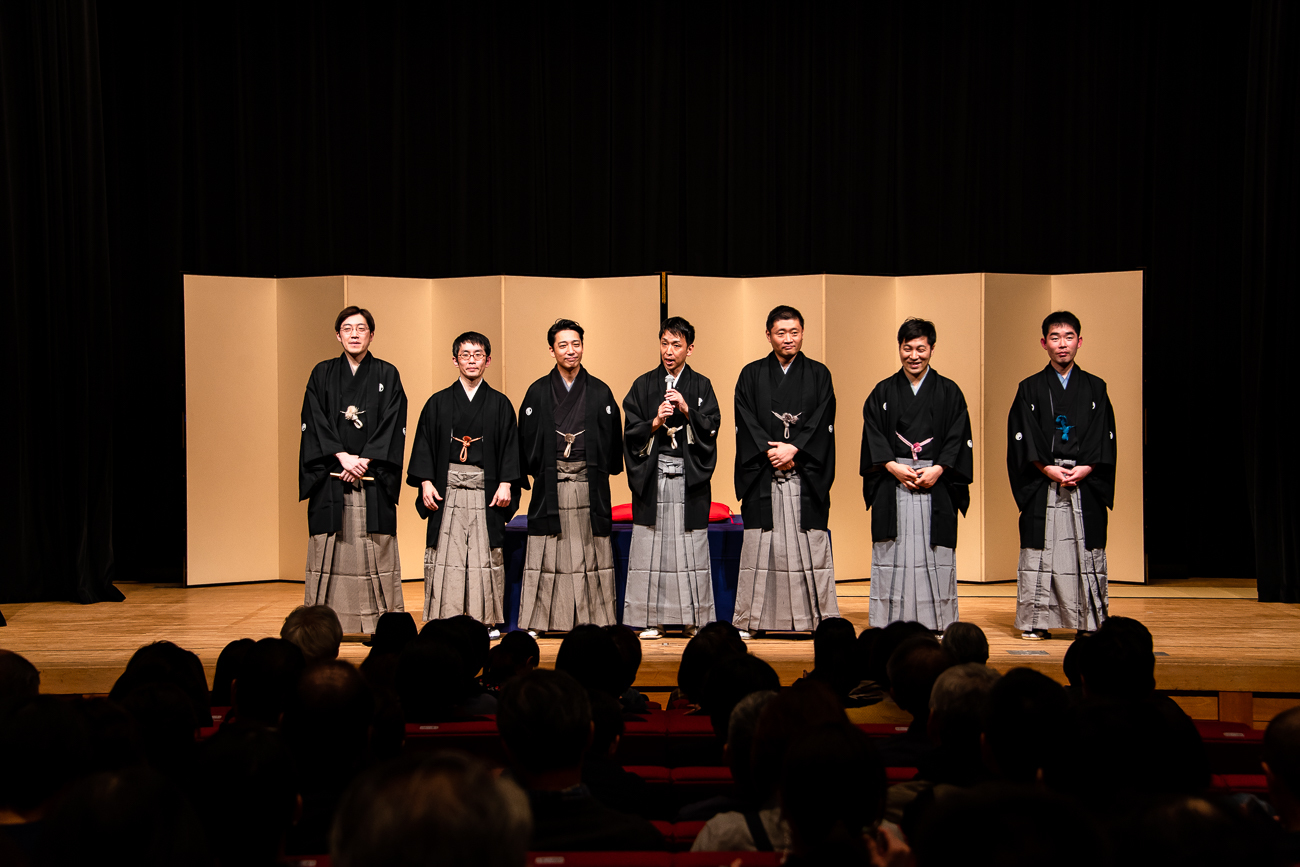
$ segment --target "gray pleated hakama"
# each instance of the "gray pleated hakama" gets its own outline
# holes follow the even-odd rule
[[[634,525],[630,549],[623,619],[624,625],[636,628],[667,625],[703,625],[715,620],[708,529],[685,530],[685,489],[684,460],[680,457],[662,455],[658,458],[656,523],[652,526]]]
[[[424,562],[425,599],[423,617],[425,621],[466,614],[489,626],[505,622],[504,605],[505,570],[502,548],[491,548],[486,521],[484,470],[480,467],[451,463],[449,467],[446,490],[440,507],[443,511],[436,548],[426,548]]]
[[[927,490],[912,491],[896,484],[897,533],[896,538],[873,543],[869,612],[869,626],[882,627],[894,621],[916,621],[933,630],[942,630],[959,619],[955,566],[955,549],[931,545],[932,494]],[[900,464],[920,469],[932,465],[933,461],[895,458]]]
[[[612,625],[615,621],[616,592],[611,538],[593,536],[590,519],[590,500],[585,462],[559,460],[557,464],[557,501],[562,532],[557,536],[532,536],[528,537],[519,616],[519,628],[543,631],[568,631],[581,624]]]
[[[404,610],[398,542],[394,535],[367,532],[367,519],[365,493],[360,482],[345,486],[342,525],[339,533],[310,535],[306,569],[305,605],[326,604],[336,612],[345,633],[374,633],[380,615],[388,612]]]
[[[1018,591],[1015,628],[1021,630],[1063,628],[1095,632],[1108,615],[1106,549],[1086,549],[1079,489],[1063,488],[1049,481],[1044,549],[1021,548],[1018,569]],[[1074,464],[1057,460],[1058,465]]]
[[[797,472],[776,471],[772,483],[772,508],[773,530],[745,529],[743,540],[733,625],[742,630],[814,630],[824,617],[839,616],[829,535],[825,530],[801,530],[801,479]]]

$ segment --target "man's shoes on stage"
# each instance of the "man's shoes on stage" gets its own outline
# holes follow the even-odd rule
[[[1050,639],[1050,632],[1045,629],[1032,629],[1022,632],[1022,639],[1027,640],[1043,640]]]
[[[697,634],[698,628],[694,625],[685,625],[683,628],[683,636],[689,639],[693,637]]]
[[[739,630],[739,635],[741,639],[746,641],[751,640],[752,637],[750,632],[745,630]]]
[[[501,633],[498,628],[492,627],[489,631],[488,635],[490,640],[496,640],[501,637]]]
[[[538,632],[532,629],[527,629],[526,631],[529,636],[535,639],[538,637]]]
[[[642,640],[653,640],[661,637],[661,633],[659,629],[653,627],[649,627],[640,631],[638,637]]]

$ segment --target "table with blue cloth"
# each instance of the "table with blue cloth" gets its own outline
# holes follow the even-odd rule
[[[739,514],[728,520],[710,523],[708,527],[713,592],[717,619],[730,621],[734,612],[744,526]],[[503,550],[505,562],[505,606],[507,617],[505,632],[517,629],[527,538],[527,517],[520,514],[507,524]],[[612,524],[612,538],[616,583],[616,614],[618,622],[622,623],[624,599],[633,523],[628,522]]]

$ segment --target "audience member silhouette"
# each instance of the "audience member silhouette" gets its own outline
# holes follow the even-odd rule
[[[240,676],[233,681],[231,688],[232,709],[229,719],[244,723],[277,727],[304,667],[303,655],[297,645],[281,638],[265,638],[256,642],[254,647],[249,650],[241,665]]]
[[[958,621],[948,625],[944,630],[941,644],[949,653],[957,665],[968,663],[987,664],[989,657],[989,644],[984,632],[978,625],[968,622]]]
[[[614,640],[608,631],[599,626],[588,624],[577,626],[564,637],[557,654],[555,669],[569,674],[590,692],[599,691],[617,699],[622,695],[625,670],[623,659]]]
[[[212,726],[210,697],[205,670],[197,655],[168,641],[157,641],[139,648],[131,658],[127,666],[110,691],[110,698],[121,703],[131,691],[146,684],[166,683],[174,686],[186,696],[192,708],[194,728]]]
[[[844,705],[848,706],[851,702],[849,694],[862,681],[861,670],[858,665],[857,640],[854,625],[847,619],[840,617],[828,617],[821,621],[813,632],[814,655],[814,668],[807,676],[828,686]]]
[[[536,639],[524,630],[514,630],[502,636],[499,642],[490,649],[488,667],[484,674],[483,680],[488,687],[499,690],[509,679],[537,668],[540,662],[540,649]]]
[[[620,701],[625,712],[640,714],[649,711],[649,703],[647,697],[638,691],[634,687],[643,656],[640,640],[636,631],[620,623],[603,627],[614,641],[622,661],[622,675],[620,679],[622,690],[619,695]]]
[[[528,793],[534,821],[531,849],[535,851],[601,851],[665,849],[665,842],[654,826],[644,819],[615,811],[596,800],[582,783],[582,763],[594,735],[591,708],[585,689],[571,676],[561,671],[537,670],[508,681],[501,693],[496,723],[517,777]]]
[[[9,714],[0,724],[0,754],[3,771],[0,775],[0,834],[8,838],[15,847],[29,855],[35,853],[48,813],[60,794],[86,772],[92,760],[90,735],[79,707],[70,700],[47,696],[37,696]]]
[[[284,852],[285,836],[294,822],[297,811],[297,792],[288,751],[279,732],[265,727],[227,725],[200,747],[189,787],[192,803],[205,830],[214,855],[221,865],[247,865],[251,867],[274,867]],[[323,839],[320,847],[311,851],[316,854],[326,851]]]
[[[1281,830],[1277,846],[1279,856],[1288,864],[1300,863],[1300,707],[1293,707],[1276,716],[1269,724],[1265,731],[1263,746],[1263,769],[1267,782],[1270,802],[1276,810]]]
[[[892,698],[902,710],[911,715],[912,719],[905,733],[886,739],[879,748],[887,767],[918,767],[934,749],[928,730],[930,697],[933,686],[938,677],[953,664],[951,657],[932,635],[924,634],[907,639],[893,652],[887,666]]]
[[[0,723],[12,712],[38,695],[40,686],[40,673],[33,664],[19,654],[6,650],[0,650]]]
[[[228,708],[232,705],[231,692],[231,685],[239,677],[244,661],[256,642],[250,638],[242,638],[229,642],[219,654],[210,692],[210,701],[213,708]]]
[[[363,775],[346,793],[331,835],[330,853],[333,867],[424,867],[428,865],[480,865],[484,867],[521,867],[525,864],[531,825],[528,802],[518,786],[505,777],[498,777],[482,764],[462,754],[445,752],[433,754],[406,754]]]
[[[704,699],[709,672],[723,659],[746,655],[749,649],[733,625],[724,621],[715,621],[704,626],[686,643],[678,669],[676,699],[689,705],[699,706]]]
[[[789,830],[790,852],[784,863],[789,867],[804,865],[871,865],[874,848],[888,849],[891,845],[873,832],[884,813],[886,782],[884,766],[869,736],[845,721],[813,729],[791,746],[785,759],[780,788],[781,814]]]
[[[449,722],[460,718],[458,705],[469,689],[466,666],[458,652],[448,643],[421,635],[420,639],[411,643],[400,655],[395,675],[394,687],[401,705],[403,717],[407,724]]]
[[[327,605],[303,605],[294,609],[286,618],[280,632],[280,637],[295,644],[302,653],[305,666],[336,659],[339,654],[343,633],[340,621],[334,610]]]
[[[985,759],[992,773],[997,777],[1008,782],[1031,784],[1040,780],[1044,768],[1057,762],[1057,754],[1064,747],[1061,738],[1070,701],[1064,689],[1049,677],[1029,668],[1016,668],[1009,671],[995,683],[990,691],[984,733]]]

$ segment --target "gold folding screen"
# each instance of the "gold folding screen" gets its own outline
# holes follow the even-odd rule
[[[347,303],[369,308],[377,319],[373,354],[398,366],[408,398],[408,456],[417,417],[428,395],[455,380],[449,343],[461,330],[481,330],[493,343],[493,361],[485,377],[518,406],[528,385],[552,367],[544,332],[558,316],[578,320],[587,331],[584,364],[622,399],[634,377],[657,364],[658,277],[579,279],[500,276],[430,280],[355,276],[283,279],[185,277],[188,465],[188,584],[303,579],[306,544],[306,506],[297,500],[298,421],[304,386],[314,364],[341,352],[332,330],[335,315]],[[967,274],[902,277],[815,275],[763,278],[670,277],[668,312],[688,318],[698,330],[691,365],[712,380],[724,412],[713,498],[738,509],[731,480],[734,455],[732,392],[741,367],[770,350],[763,334],[766,313],[777,304],[793,304],[806,316],[805,353],[831,367],[837,392],[837,480],[832,490],[831,526],[839,580],[869,577],[871,541],[858,472],[863,403],[872,386],[898,368],[895,332],[903,317],[931,318],[938,331],[933,367],[962,386],[970,408],[976,448],[971,510],[959,526],[958,579],[966,582],[1014,580],[1018,547],[1016,512],[1005,474],[1006,416],[1018,381],[1047,363],[1038,342],[1041,319],[1053,309],[1072,309],[1085,323],[1079,364],[1107,380],[1117,416],[1119,459],[1117,501],[1111,520],[1108,559],[1113,580],[1143,582],[1142,463],[1141,272],[1074,275]],[[403,489],[398,532],[406,579],[422,578],[424,528],[414,508],[414,489]],[[624,477],[613,481],[614,502],[630,501]]]

